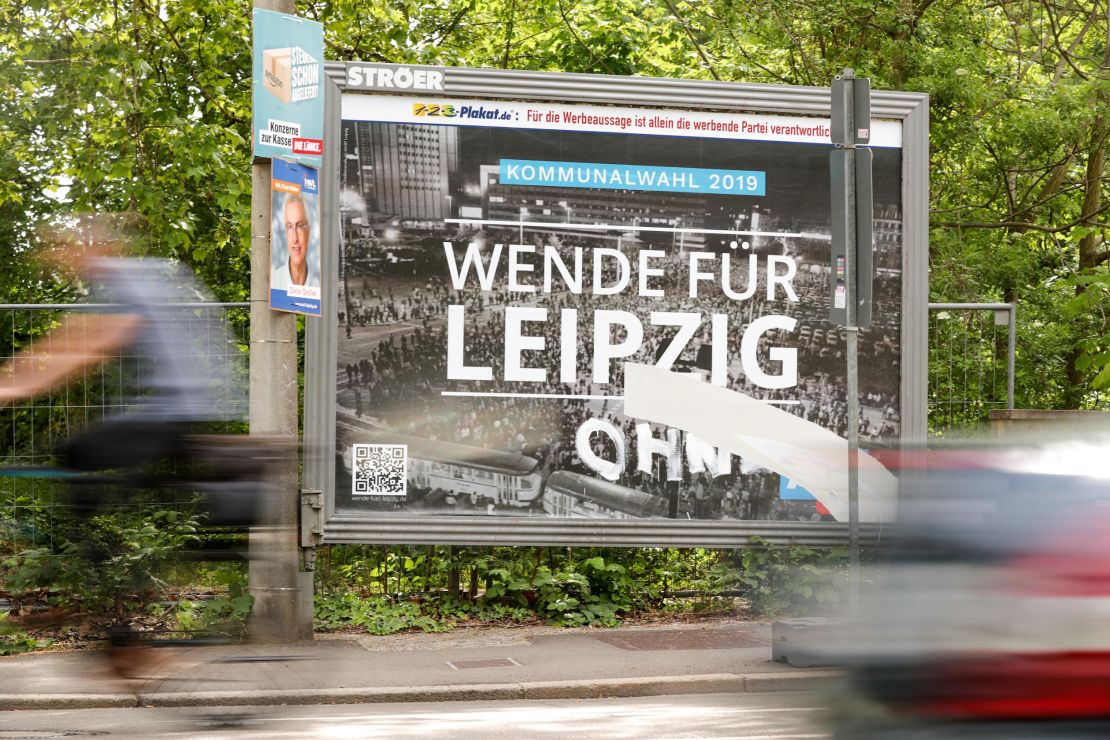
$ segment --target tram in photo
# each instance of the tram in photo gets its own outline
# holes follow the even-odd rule
[[[549,475],[545,482],[543,502],[545,512],[552,517],[621,518],[635,518],[666,517],[668,504],[665,498],[585,475],[567,471],[555,471]]]
[[[663,517],[667,515],[668,501],[664,498],[578,473],[563,470],[551,472],[545,479],[538,460],[528,456],[396,433],[342,413],[336,442],[341,455],[343,473],[349,478],[352,473],[351,451],[354,444],[406,445],[407,451],[407,478],[409,503],[419,502],[424,510],[560,517],[621,519]]]
[[[528,456],[401,434],[375,427],[364,421],[351,417],[344,417],[338,429],[337,443],[343,452],[343,463],[349,475],[351,468],[350,453],[352,444],[378,444],[403,445],[407,447],[408,467],[407,474],[409,490],[416,496],[420,496],[427,508],[443,508],[486,507],[492,504],[498,508],[523,509],[539,505],[543,484],[538,461]]]

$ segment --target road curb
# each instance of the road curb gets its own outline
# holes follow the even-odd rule
[[[0,710],[31,710],[64,709],[116,708],[139,707],[139,698],[134,694],[0,694]]]
[[[255,706],[498,700],[547,699],[580,699],[711,693],[764,693],[825,689],[838,679],[840,674],[834,671],[805,671],[794,673],[719,674],[626,678],[591,679],[516,683],[385,687],[141,693],[137,694],[0,694],[0,710],[21,710],[75,708]]]
[[[793,673],[761,673],[745,675],[745,691],[751,693],[812,690],[818,690],[828,688],[841,679],[843,673],[833,670],[807,670]]]

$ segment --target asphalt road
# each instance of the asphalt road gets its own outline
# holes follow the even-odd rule
[[[15,738],[94,737],[121,738],[190,737],[247,739],[252,738],[481,738],[485,740],[563,740],[635,738],[707,738],[809,740],[829,737],[820,727],[820,698],[806,692],[759,694],[715,694],[585,700],[510,701],[274,707],[255,708],[171,709],[145,708],[0,712],[0,740]]]

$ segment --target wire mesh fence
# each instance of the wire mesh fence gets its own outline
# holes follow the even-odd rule
[[[48,392],[0,408],[0,562],[16,553],[39,549],[54,552],[63,538],[72,498],[69,494],[76,479],[64,477],[55,466],[58,447],[99,420],[124,415],[142,408],[157,389],[151,387],[163,360],[126,348],[96,364],[71,373]],[[199,379],[219,413],[215,421],[197,427],[196,432],[223,433],[244,432],[248,409],[248,359],[246,335],[249,311],[248,303],[204,303],[161,303],[158,321],[175,322],[177,342],[171,362],[205,376]],[[0,366],[8,365],[17,355],[64,353],[70,348],[59,346],[49,333],[65,317],[109,313],[118,307],[105,304],[0,304]],[[149,495],[120,499],[120,507],[150,510],[179,506],[187,493],[152,491]]]
[[[932,436],[961,436],[974,434],[983,429],[990,410],[1013,408],[1013,391],[1016,315],[1015,304],[997,303],[935,303],[929,305],[929,362],[928,415],[929,431]]]
[[[929,429],[933,436],[955,436],[972,433],[983,426],[991,409],[1012,408],[1015,312],[1013,304],[929,304]],[[0,469],[51,467],[59,444],[102,418],[123,414],[142,404],[147,380],[155,372],[154,359],[123,350],[99,365],[76,372],[56,389],[36,398],[0,408]],[[245,350],[249,303],[184,303],[171,305],[188,325],[188,344],[179,348],[182,357],[188,354],[213,372],[207,380],[225,411],[225,420],[217,426],[197,431],[238,432],[246,431],[248,355]],[[33,471],[23,475],[0,475],[0,559],[30,547],[53,549],[68,500],[63,494],[70,482]],[[0,364],[9,362],[17,352],[35,348],[65,313],[112,310],[110,306],[89,304],[61,305],[0,304]],[[141,500],[132,505],[151,508],[179,505],[178,499],[160,500],[156,497]]]

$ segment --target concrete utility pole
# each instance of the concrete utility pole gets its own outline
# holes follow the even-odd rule
[[[259,641],[291,641],[312,639],[312,624],[300,611],[298,517],[299,507],[298,446],[298,380],[296,318],[295,314],[272,311],[269,307],[271,235],[271,167],[268,159],[255,159],[252,164],[251,241],[251,283],[249,417],[251,434],[280,438],[289,442],[278,453],[282,456],[271,468],[271,482],[278,494],[264,513],[263,526],[251,529],[250,540],[249,590],[255,599],[249,629],[251,639]],[[295,0],[253,0],[255,8],[295,14]]]

